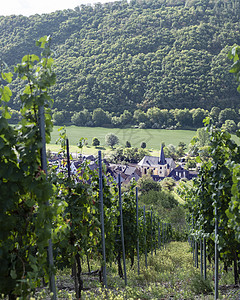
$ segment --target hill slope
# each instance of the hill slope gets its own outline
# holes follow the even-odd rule
[[[19,16],[0,17],[0,46],[2,59],[10,66],[18,63],[23,55],[38,51],[34,45],[34,41],[44,35],[52,35],[52,46],[56,53],[56,65],[57,83],[52,92],[55,102],[54,107],[59,110],[74,111],[79,111],[85,108],[92,112],[97,106],[111,112],[123,112],[125,108],[133,112],[137,107],[144,110],[153,106],[161,108],[193,108],[200,107],[208,109],[216,105],[223,108],[227,106],[238,107],[239,97],[236,91],[234,80],[228,71],[231,63],[226,56],[228,46],[240,42],[239,21],[240,5],[238,0],[215,1],[205,0],[200,1],[194,0],[161,0],[139,1],[133,0],[129,2],[124,1],[88,6],[81,5],[73,10],[57,11],[51,14],[35,15],[29,17]],[[13,108],[19,108],[17,89],[19,81],[15,80],[12,85],[14,96],[11,104]]]

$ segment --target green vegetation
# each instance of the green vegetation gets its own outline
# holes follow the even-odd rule
[[[139,147],[142,141],[145,140],[147,144],[147,149],[153,149],[159,151],[162,143],[168,144],[173,143],[177,145],[181,142],[183,142],[188,145],[196,133],[195,131],[187,130],[167,130],[147,129],[127,128],[123,129],[111,128],[112,129],[107,128],[95,127],[96,128],[88,127],[66,126],[67,135],[70,141],[70,145],[77,145],[80,137],[87,137],[88,144],[91,144],[92,139],[96,137],[98,138],[101,146],[106,146],[105,141],[105,135],[111,132],[119,137],[119,143],[122,147],[126,145],[126,141],[131,140],[131,147]],[[60,148],[54,145],[59,136],[59,130],[60,126],[54,126],[51,135],[51,141],[48,147],[53,151]],[[89,145],[84,147],[83,152],[89,151]],[[75,152],[78,148],[73,148]],[[96,151],[96,149],[92,149],[92,151]]]
[[[8,106],[12,93],[7,83],[11,83],[13,74],[1,71],[0,102],[1,106],[0,123],[0,180],[1,229],[0,236],[0,292],[1,298],[18,299],[25,299],[32,296],[36,299],[48,298],[41,280],[54,286],[53,256],[56,270],[72,270],[76,298],[97,299],[134,298],[138,297],[146,299],[161,298],[192,299],[196,296],[204,299],[203,294],[212,293],[212,266],[208,264],[208,279],[204,280],[199,275],[199,270],[194,269],[191,261],[192,255],[189,250],[189,245],[176,243],[167,244],[171,238],[185,239],[184,209],[174,198],[173,181],[167,180],[161,184],[147,181],[139,197],[143,204],[150,205],[150,211],[145,211],[145,207],[139,207],[138,222],[136,222],[136,185],[134,181],[123,191],[104,174],[99,181],[99,173],[87,166],[87,162],[82,164],[78,174],[74,175],[67,172],[63,158],[60,172],[56,172],[57,166],[50,168],[48,174],[45,156],[45,138],[50,143],[50,133],[52,126],[50,110],[53,103],[48,94],[49,88],[54,85],[56,78],[52,69],[53,63],[50,47],[50,40],[46,35],[35,43],[42,48],[41,58],[33,54],[24,56],[21,63],[15,67],[15,74],[25,87],[21,92],[21,120],[17,126],[11,126],[8,121],[12,117]],[[209,257],[213,256],[214,231],[213,227],[214,219],[218,219],[220,232],[216,238],[219,253],[225,270],[233,266],[233,283],[239,284],[239,267],[238,263],[240,235],[239,202],[239,184],[240,148],[232,139],[228,132],[214,128],[210,123],[210,119],[206,119],[210,139],[205,139],[203,132],[198,131],[198,142],[206,141],[211,158],[203,161],[199,177],[193,186],[187,182],[184,189],[180,186],[189,213],[188,220],[192,227],[190,231],[196,242],[205,237],[208,244],[207,250]],[[83,261],[86,257],[89,272],[92,263],[99,268],[100,283],[95,283],[93,288],[83,293]],[[120,234],[119,226],[121,215],[123,219],[125,252],[128,264],[129,287],[124,287],[122,266],[123,248],[119,242]],[[100,206],[99,199],[103,207],[101,214],[104,218],[106,247],[106,261],[102,254]],[[230,57],[234,59],[233,71],[237,76],[240,70],[239,59],[240,55],[239,47],[235,47]],[[109,279],[109,291],[101,288],[101,276],[105,265],[112,276]],[[66,127],[59,129],[60,136],[58,140],[62,153],[66,154]],[[141,272],[136,276],[136,247],[138,243],[141,257]],[[182,141],[175,150],[173,145],[168,146],[170,153],[183,151],[185,145]],[[82,151],[87,139],[79,136],[77,145]],[[224,284],[228,283],[229,277],[223,270],[219,276]],[[120,190],[122,201],[122,213],[118,210]],[[71,293],[65,291],[63,296],[59,290],[59,297],[69,298]],[[148,253],[148,266],[144,267],[144,253]],[[104,197],[99,197],[101,185]],[[181,253],[180,244],[185,252]],[[125,148],[127,152],[134,148]],[[182,226],[181,231],[176,226]],[[172,221],[173,226],[167,222]]]
[[[98,138],[94,137],[92,140],[92,146],[94,146],[95,147],[100,145],[100,142]]]
[[[0,237],[0,295],[7,296],[11,299],[16,299],[16,294],[26,299],[31,289],[40,284],[40,278],[44,278],[47,282],[52,276],[53,261],[47,259],[47,249],[50,244],[49,240],[52,236],[52,224],[63,207],[63,203],[53,201],[54,189],[46,175],[47,168],[42,159],[42,143],[46,135],[46,140],[50,141],[50,132],[52,127],[50,111],[52,100],[48,94],[48,90],[55,82],[55,75],[52,70],[53,61],[50,48],[50,39],[45,36],[35,43],[42,48],[41,56],[33,55],[26,55],[15,68],[15,74],[24,84],[24,89],[21,93],[22,108],[21,112],[22,118],[17,127],[10,126],[8,120],[12,117],[7,107],[12,93],[8,86],[14,74],[1,72],[0,87],[0,140],[1,144],[0,151]],[[45,127],[43,140],[41,124]]]
[[[72,10],[57,11],[51,14],[35,15],[29,17],[19,16],[0,17],[0,31],[1,59],[11,67],[26,53],[39,52],[30,42],[45,34],[52,36],[52,46],[56,53],[55,64],[55,72],[58,79],[55,86],[51,90],[52,96],[55,100],[53,108],[54,120],[62,125],[62,121],[82,126],[96,126],[113,123],[117,126],[131,123],[136,110],[140,110],[138,114],[139,125],[146,126],[144,113],[148,113],[151,126],[171,126],[171,124],[165,124],[164,117],[167,113],[163,110],[181,109],[178,120],[184,115],[185,125],[189,123],[188,113],[185,109],[200,108],[193,118],[194,126],[199,126],[199,116],[204,114],[204,110],[217,106],[222,110],[226,107],[239,108],[239,96],[236,90],[231,87],[235,84],[229,71],[230,63],[226,55],[230,46],[240,42],[239,17],[240,8],[239,1],[229,0],[188,0],[155,0],[147,1],[133,0],[129,2],[124,0],[104,4],[98,3],[92,6],[81,5]],[[20,81],[14,78],[11,87],[13,94],[10,104],[13,109],[20,109],[19,94]],[[157,121],[152,119],[158,108],[162,110]],[[88,119],[92,112],[92,120]],[[150,111],[154,106],[156,111]]]
[[[114,146],[118,144],[119,144],[119,140],[118,136],[112,133],[108,133],[105,137],[105,141],[106,145],[112,148],[112,150]]]
[[[189,299],[214,300],[212,278],[214,274],[214,270],[209,264],[209,274],[205,282],[199,274],[200,270],[193,267],[192,253],[190,251],[188,243],[184,242],[173,242],[167,245],[166,249],[159,250],[151,256],[148,257],[148,268],[145,267],[144,255],[140,259],[140,275],[137,274],[137,261],[131,270],[130,261],[127,261],[127,270],[128,286],[125,288],[124,281],[117,276],[117,264],[107,265],[108,281],[108,289],[103,288],[99,283],[96,276],[92,275],[83,275],[84,283],[84,289],[81,300],[104,300],[141,299],[151,300],[156,299]],[[74,299],[73,282],[70,269],[65,269],[62,271],[58,271],[58,299]],[[222,291],[219,296],[219,299],[237,300],[239,291],[237,287],[233,287],[234,280],[232,272],[227,272],[223,271],[220,278],[220,286],[222,286]],[[35,295],[34,299],[39,300],[47,299],[49,293],[47,289],[42,288]],[[98,265],[96,261],[90,260],[91,270],[95,271]],[[83,268],[83,273],[88,273],[88,268],[87,261],[84,259]]]
[[[208,152],[211,159],[203,160],[198,178],[194,183],[193,187],[190,191],[186,189],[184,195],[189,212],[189,217],[188,222],[191,227],[191,234],[194,239],[198,241],[205,237],[208,245],[208,253],[214,257],[215,227],[216,218],[220,229],[218,233],[218,245],[219,257],[224,263],[226,269],[234,262],[234,268],[235,284],[239,284],[239,268],[238,264],[239,250],[239,219],[235,214],[239,208],[239,178],[237,179],[239,172],[239,148],[235,142],[231,139],[231,135],[226,132],[218,130],[211,125],[208,120],[207,127],[209,134],[209,143]]]

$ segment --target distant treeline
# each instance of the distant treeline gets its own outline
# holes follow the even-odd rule
[[[57,82],[51,92],[55,101],[53,109],[64,113],[70,123],[73,116],[72,112],[78,112],[87,110],[93,114],[96,107],[110,112],[110,121],[106,122],[115,126],[119,123],[123,123],[120,116],[126,110],[132,114],[139,109],[145,112],[154,107],[167,110],[200,108],[210,110],[214,105],[223,109],[227,107],[239,108],[239,95],[236,90],[235,82],[229,71],[231,63],[227,57],[228,48],[236,43],[240,45],[240,0],[123,0],[104,4],[81,5],[73,9],[58,11],[50,14],[34,15],[29,17],[19,16],[0,16],[0,58],[8,64],[9,68],[18,63],[23,55],[27,53],[38,53],[33,41],[44,35],[52,35],[52,47],[55,51],[55,70],[57,78]],[[133,119],[136,124],[143,123],[148,127],[157,126],[178,126],[179,121],[171,114],[169,123],[150,119],[139,122],[139,118]],[[10,86],[13,93],[11,107],[16,110],[20,108],[19,93],[19,80],[15,79]],[[93,122],[89,116],[88,123]]]
[[[210,111],[199,108],[195,109],[174,109],[170,110],[164,109],[160,109],[156,107],[152,107],[145,112],[139,109],[132,113],[126,109],[119,117],[100,108],[95,109],[92,113],[86,109],[79,112],[59,111],[53,112],[53,121],[55,125],[71,125],[93,127],[122,127],[135,126],[139,128],[166,129],[186,129],[199,128],[203,126],[203,119],[207,116],[211,117],[217,127],[225,127],[228,131],[233,132],[238,128],[240,128],[240,116],[239,112],[231,108],[226,108],[222,110],[218,107],[213,107]],[[18,111],[12,110],[12,121],[17,123],[19,114]]]

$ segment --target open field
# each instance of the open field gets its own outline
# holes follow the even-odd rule
[[[84,146],[83,153],[90,154],[96,154],[98,150],[103,150],[110,151],[110,149],[106,146],[105,142],[105,138],[106,134],[111,133],[116,134],[119,138],[121,147],[125,145],[126,141],[129,141],[133,147],[139,147],[142,141],[146,142],[147,148],[153,150],[153,154],[159,151],[160,147],[163,142],[167,145],[172,144],[176,146],[181,142],[184,142],[188,146],[192,138],[196,133],[196,131],[186,130],[174,130],[152,129],[124,128],[125,129],[116,128],[86,127],[68,126],[66,128],[72,153],[73,152],[79,151],[79,148],[76,146],[80,138],[83,137],[87,138],[89,146],[91,146],[91,144],[93,137],[97,137],[100,141],[100,149],[96,149],[95,147],[85,147]],[[51,144],[46,147],[52,151],[59,151],[60,147],[57,145],[55,143],[59,136],[59,130],[60,126],[54,126],[52,134]]]

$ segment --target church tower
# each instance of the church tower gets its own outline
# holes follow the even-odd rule
[[[160,177],[164,177],[168,176],[169,172],[169,170],[166,159],[165,158],[164,149],[163,151],[163,146],[162,144],[159,158],[159,170],[158,172]]]
[[[159,160],[159,164],[161,165],[165,165],[167,163],[165,157],[163,147],[163,146],[162,144],[161,148]]]

